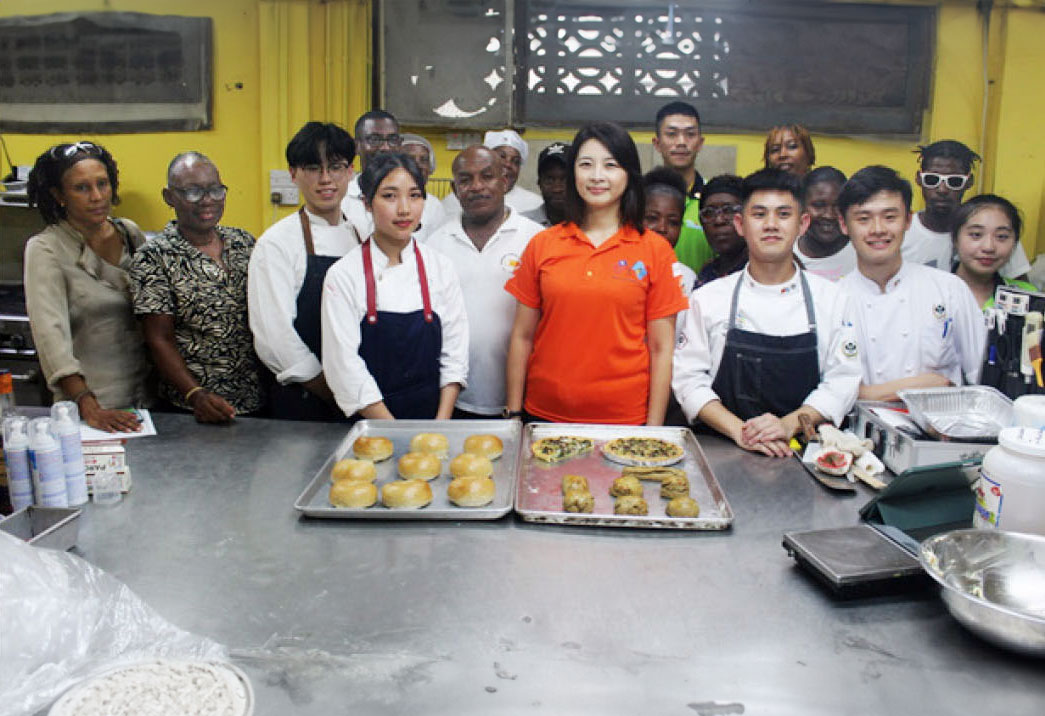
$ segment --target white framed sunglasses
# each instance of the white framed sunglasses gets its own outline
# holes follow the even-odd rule
[[[960,191],[966,187],[971,177],[971,174],[943,174],[931,172],[919,172],[919,181],[922,186],[928,189],[936,188],[942,181],[950,191]]]

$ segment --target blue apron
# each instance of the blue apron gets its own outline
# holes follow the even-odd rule
[[[407,313],[379,312],[376,308],[376,286],[371,255],[372,240],[368,240],[361,246],[367,297],[367,315],[360,323],[361,343],[358,351],[382,393],[384,404],[396,419],[434,419],[440,402],[440,357],[442,349],[442,335],[440,317],[433,312],[423,259],[415,240],[414,249],[423,304],[423,309]]]
[[[302,284],[296,299],[296,316],[293,326],[298,335],[312,353],[322,360],[321,343],[321,317],[320,308],[324,278],[330,267],[338,261],[340,257],[316,255],[309,222],[303,206],[298,212],[306,251],[306,270]],[[329,404],[308,391],[299,383],[280,384],[276,383],[271,390],[271,417],[279,419],[321,421],[342,421],[346,419],[341,410],[335,406]]]
[[[807,333],[790,336],[773,336],[741,330],[735,326],[739,295],[744,276],[738,278],[732,297],[726,342],[712,388],[725,407],[742,420],[747,420],[767,412],[781,417],[797,409],[820,382],[815,314],[809,287],[804,273],[799,271],[809,328]]]

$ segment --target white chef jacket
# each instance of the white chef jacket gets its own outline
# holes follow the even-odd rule
[[[304,281],[307,265],[307,255],[298,213],[294,212],[269,227],[257,241],[249,262],[247,283],[248,315],[256,352],[261,360],[275,375],[279,384],[300,383],[313,379],[323,370],[320,361],[300,338],[293,325],[297,315],[297,297]],[[316,255],[341,257],[358,244],[349,222],[343,218],[334,226],[306,209]]]
[[[744,281],[739,297],[736,326],[742,330],[776,336],[788,336],[807,333],[809,328],[799,273],[783,284],[767,285],[756,282],[747,268],[703,285],[690,295],[690,309],[683,316],[683,330],[674,350],[672,388],[687,418],[691,423],[706,404],[719,398],[712,388],[725,346],[733,290],[740,279]],[[861,369],[856,332],[853,327],[853,313],[849,299],[836,285],[818,276],[806,273],[816,319],[818,356],[821,383],[802,401],[838,425],[856,401],[861,378]]]
[[[815,258],[805,255],[799,248],[799,242],[795,241],[793,252],[802,262],[807,273],[815,274],[832,282],[836,282],[856,268],[857,262],[856,252],[851,243],[847,243],[842,249],[831,256]]]
[[[350,182],[341,205],[342,210],[355,228],[361,240],[365,240],[372,234],[374,226],[371,213],[367,211],[364,203],[362,191],[359,186],[357,174]],[[437,228],[445,222],[446,218],[445,211],[439,199],[433,195],[429,193],[426,198],[419,229],[413,234],[415,238],[423,241]]]
[[[944,271],[950,271],[955,257],[954,247],[951,234],[947,232],[937,232],[929,230],[922,222],[919,212],[912,217],[911,226],[905,234],[902,246],[902,255],[904,263],[912,264],[916,263],[938,268]],[[1015,278],[1028,272],[1032,268],[1021,243],[1017,241],[1016,245],[1008,261],[998,270],[1004,278]]]
[[[516,308],[516,299],[504,289],[504,285],[514,274],[523,251],[531,238],[543,228],[515,211],[510,211],[509,216],[479,252],[464,230],[460,216],[445,224],[426,243],[450,259],[460,279],[468,317],[470,341],[468,387],[460,393],[457,405],[461,410],[486,415],[499,415],[506,402],[506,364],[508,343]]]
[[[321,314],[323,366],[326,379],[340,408],[348,416],[369,405],[382,400],[381,392],[358,352],[361,341],[360,324],[367,312],[366,290],[361,247],[356,247],[330,268],[324,282]],[[432,308],[439,317],[442,330],[442,347],[440,357],[440,387],[456,382],[465,387],[468,373],[468,320],[458,278],[450,259],[420,243],[420,250],[425,266]],[[409,313],[423,308],[413,240],[402,251],[400,264],[390,267],[387,256],[374,244],[371,251],[375,281],[377,311]]]
[[[963,372],[971,384],[978,381],[986,340],[986,329],[983,314],[968,286],[956,275],[926,266],[904,262],[895,276],[889,280],[884,294],[877,284],[856,270],[842,279],[838,285],[852,297],[862,357],[864,383],[871,385],[931,372],[943,375],[956,385],[963,385]]]
[[[541,195],[525,189],[518,184],[505,194],[505,205],[520,213],[529,212],[543,206],[543,199]],[[448,218],[458,216],[462,213],[461,206],[455,194],[452,192],[443,199],[442,205]]]

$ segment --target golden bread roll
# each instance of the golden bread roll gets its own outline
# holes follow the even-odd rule
[[[690,487],[688,479],[685,475],[672,475],[664,478],[661,483],[660,497],[669,499],[688,496]]]
[[[642,497],[631,495],[626,495],[616,499],[614,507],[615,514],[624,515],[648,515],[648,506],[646,502]]]
[[[633,476],[622,476],[614,480],[610,488],[609,494],[614,497],[621,497],[627,495],[631,495],[641,497],[643,496],[643,488],[638,478]]]
[[[434,455],[441,459],[448,457],[449,451],[449,442],[447,436],[441,433],[419,433],[412,438],[410,444],[410,452],[426,453]]]
[[[467,437],[464,442],[464,452],[482,456],[492,460],[499,458],[503,452],[503,441],[498,437],[491,434],[475,434]]]
[[[394,449],[393,443],[388,438],[382,437],[376,437],[364,436],[355,440],[353,444],[353,452],[356,458],[371,460],[376,462],[384,460],[392,456]]]
[[[570,490],[564,494],[563,501],[563,507],[564,511],[574,513],[591,513],[594,508],[594,499],[590,492],[586,490]]]
[[[469,453],[462,453],[454,458],[450,464],[450,473],[454,478],[463,477],[490,477],[493,472],[493,465],[489,458]]]
[[[666,514],[673,517],[695,517],[699,516],[699,505],[695,500],[688,496],[672,498],[666,508]]]
[[[420,479],[409,479],[411,480],[395,481],[385,484],[381,489],[381,495],[382,503],[387,507],[395,509],[414,509],[426,506],[431,502],[433,495],[431,488],[427,481]]]
[[[488,477],[457,477],[450,482],[447,491],[448,498],[455,504],[462,507],[478,507],[490,503],[494,498],[496,490],[494,481]]]
[[[584,476],[569,474],[562,477],[562,490],[563,494],[576,490],[587,492],[589,491],[589,485],[587,480]]]
[[[377,471],[374,463],[369,460],[344,459],[336,462],[331,471],[331,478],[332,482],[336,482],[344,480],[360,480],[373,482],[377,476]]]
[[[430,480],[439,476],[442,466],[440,459],[433,454],[414,452],[410,452],[400,457],[398,464],[398,473],[404,480],[419,479]]]
[[[330,488],[329,499],[331,504],[336,507],[362,508],[369,507],[375,503],[377,498],[377,488],[373,483],[366,480],[352,480],[342,479],[334,482]]]

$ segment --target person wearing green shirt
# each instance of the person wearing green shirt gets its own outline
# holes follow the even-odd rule
[[[697,272],[716,255],[709,245],[699,220],[699,198],[704,182],[694,163],[704,141],[700,126],[700,119],[696,108],[686,102],[676,101],[664,105],[656,114],[656,131],[653,141],[654,148],[662,157],[664,165],[680,174],[688,188],[686,205],[680,237],[675,247],[676,256],[680,262]]]

